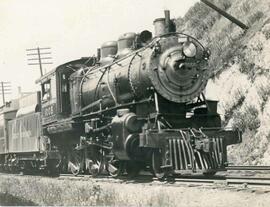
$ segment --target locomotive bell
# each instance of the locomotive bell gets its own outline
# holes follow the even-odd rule
[[[151,41],[152,37],[152,33],[150,31],[146,30],[142,31],[139,35],[140,40],[142,43],[146,43],[150,41]]]

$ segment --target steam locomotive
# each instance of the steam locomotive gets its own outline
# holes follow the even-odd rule
[[[76,175],[80,173],[89,173],[94,176],[107,173],[114,177],[124,174],[131,176],[137,175],[141,169],[148,170],[160,179],[173,174],[200,173],[212,175],[219,171],[224,170],[228,164],[226,146],[241,142],[241,135],[239,131],[221,127],[221,121],[220,116],[217,112],[217,101],[207,100],[204,95],[204,90],[211,73],[207,66],[210,53],[199,41],[188,35],[176,32],[175,24],[170,18],[170,12],[165,10],[165,17],[154,20],[155,35],[146,30],[138,34],[134,33],[126,33],[119,37],[118,41],[105,42],[98,51],[96,56],[78,59],[61,65],[35,81],[41,85],[41,91],[19,99],[12,102],[10,107],[5,106],[0,114],[0,160],[1,168],[8,170],[44,170],[49,173],[70,172]]]

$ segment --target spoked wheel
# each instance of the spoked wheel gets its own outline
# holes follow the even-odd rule
[[[162,156],[160,151],[158,150],[154,150],[152,154],[152,168],[154,176],[158,178],[159,180],[163,179],[167,176],[167,172],[163,169],[161,168],[162,164]]]
[[[91,160],[89,166],[89,173],[94,177],[98,176],[103,170],[103,165],[104,165],[102,161],[103,160],[94,159],[96,160]]]
[[[140,170],[141,172],[142,167],[142,163],[137,161],[127,161],[126,166],[126,171],[128,175],[128,177],[133,178],[139,175]]]
[[[126,163],[123,161],[121,161],[117,159],[114,156],[110,158],[107,163],[107,167],[106,167],[109,174],[111,176],[115,178],[121,176],[123,174],[125,167]]]
[[[90,174],[95,177],[102,173],[105,168],[105,154],[104,150],[98,147],[93,147],[91,150],[91,160],[90,158],[88,166],[89,172]]]
[[[89,169],[89,173],[94,177],[98,176],[100,173],[101,172],[100,168],[101,166],[101,162],[97,161],[90,161]]]
[[[80,170],[80,163],[76,162],[75,163],[73,162],[69,162],[69,167],[72,174],[75,175],[75,176],[79,174]]]
[[[74,151],[71,155],[71,157],[68,163],[68,168],[72,174],[76,176],[77,175],[79,174],[82,167],[82,159],[83,159],[81,155],[80,155],[81,153],[77,151]]]

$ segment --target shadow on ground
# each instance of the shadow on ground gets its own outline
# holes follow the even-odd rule
[[[0,206],[38,206],[37,204],[31,201],[23,199],[24,198],[20,198],[7,193],[0,193]]]

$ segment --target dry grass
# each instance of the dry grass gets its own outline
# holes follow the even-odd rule
[[[9,178],[0,181],[0,187],[2,193],[9,194],[22,198],[29,200],[39,205],[51,206],[55,205],[59,206],[61,205],[70,206],[79,205],[83,206],[96,205],[100,206],[105,205],[114,205],[115,197],[114,199],[115,194],[113,189],[105,190],[98,185],[92,182],[84,182],[79,185],[74,185],[73,183],[63,180],[55,180],[55,181],[44,178],[40,178],[25,178],[19,179]]]
[[[118,189],[115,189],[115,185],[106,184],[100,185],[90,180],[85,181],[65,180],[35,177],[29,178],[22,177],[18,178],[12,178],[8,177],[4,179],[0,179],[0,195],[6,195],[5,200],[10,201],[9,196],[18,200],[13,200],[11,204],[21,205],[26,204],[30,205],[55,206],[177,206],[179,199],[172,196],[170,191],[163,191],[161,187],[154,188],[150,191],[146,190],[140,191],[134,186],[123,185],[119,184]]]
[[[161,185],[137,183],[130,184],[122,183],[113,183],[97,182],[91,179],[85,180],[60,180],[56,178],[50,178],[14,176],[0,175],[0,194],[11,195],[11,199],[15,199],[19,202],[12,204],[25,205],[60,206],[146,206],[156,206],[154,207],[164,206],[173,207],[171,206],[196,207],[202,206],[207,207],[222,207],[229,206],[240,207],[244,206],[248,207],[261,206],[268,206],[270,199],[268,194],[259,195],[250,193],[249,191],[237,192],[229,190],[225,190],[223,186],[212,188],[179,186],[169,186],[164,183]],[[4,199],[7,200],[6,196]]]

